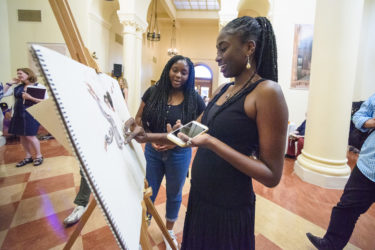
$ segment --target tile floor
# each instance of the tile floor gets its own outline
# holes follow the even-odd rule
[[[0,249],[62,249],[65,243],[76,227],[65,228],[62,224],[63,219],[72,211],[74,206],[73,201],[79,187],[80,177],[77,161],[58,143],[54,139],[46,141],[41,141],[42,151],[45,157],[45,161],[40,167],[34,167],[30,165],[20,168],[15,168],[15,163],[23,158],[22,147],[16,142],[0,147]],[[328,224],[332,206],[336,204],[341,195],[342,191],[324,189],[301,181],[293,172],[294,159],[285,159],[283,178],[277,188],[269,189],[254,181],[254,188],[257,195],[256,214],[256,249],[314,249],[305,236],[306,231],[319,235],[323,235]],[[100,209],[96,208],[74,245],[72,249],[119,249],[105,221]],[[367,213],[359,219],[349,244],[345,249],[358,249],[375,250],[375,206],[372,206]],[[178,220],[174,228],[181,243],[183,226],[189,192],[189,180],[186,180],[183,192],[183,200]],[[165,249],[160,231],[153,220],[149,228],[149,235],[154,249]],[[165,183],[163,183],[156,201],[155,206],[163,218],[165,212]],[[349,166],[354,166],[356,159],[356,155],[348,153]]]

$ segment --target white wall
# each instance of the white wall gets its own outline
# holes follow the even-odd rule
[[[177,41],[181,54],[185,56],[190,57],[193,63],[202,63],[206,65],[211,68],[213,75],[212,83],[213,91],[217,88],[219,69],[218,65],[215,60],[216,56],[216,41],[219,31],[218,22],[211,22],[204,25],[198,22],[188,23],[181,23],[181,29],[177,33]]]
[[[9,30],[11,61],[11,65],[12,75],[15,75],[16,68],[25,67],[29,67],[29,54],[27,44],[32,42],[43,43],[41,42],[50,43],[63,43],[64,41],[50,6],[42,0],[26,1],[22,0],[10,1],[8,0]],[[41,10],[41,14],[42,22],[22,22],[18,21],[17,9]]]
[[[305,118],[305,113],[307,109],[308,99],[308,90],[298,90],[290,89],[294,35],[294,24],[313,24],[315,13],[315,0],[306,0],[302,1],[296,0],[274,0],[273,2],[271,18],[276,36],[278,49],[279,84],[281,85],[289,108],[289,120],[299,125]],[[375,75],[374,71],[375,67],[375,39],[375,6],[375,1],[371,0],[365,0],[364,10],[361,31],[360,43],[357,66],[356,79],[353,95],[353,101],[365,100],[375,92],[375,82],[374,84]]]
[[[11,76],[15,75],[15,70],[20,67],[29,67],[28,59],[29,55],[27,44],[32,42],[41,43],[64,43],[63,37],[48,1],[42,0],[35,0],[31,1],[27,0],[8,0],[7,2],[8,22],[8,32],[4,29],[6,35],[9,40],[9,44],[8,49],[10,54],[10,58],[7,62],[10,66]],[[81,34],[83,40],[87,45],[88,21],[88,0],[84,1],[69,1],[70,7],[71,10]],[[42,22],[22,22],[18,21],[17,10],[20,9],[41,10],[42,18]],[[6,1],[1,1],[1,11],[5,11],[3,9]],[[7,24],[6,20],[1,23],[2,28]],[[4,48],[0,47],[2,55],[4,52]],[[5,18],[6,15],[1,14],[1,19]]]
[[[279,83],[283,90],[289,110],[289,120],[298,125],[305,119],[305,113],[307,109],[308,99],[308,90],[296,90],[290,88],[292,69],[293,46],[294,40],[294,29],[295,24],[314,24],[315,8],[315,0],[306,0],[302,1],[298,0],[274,0],[272,8],[272,22],[276,37],[278,49],[278,57]]]
[[[116,12],[114,12],[111,18],[111,22],[112,26],[110,30],[109,39],[109,60],[108,65],[110,74],[113,69],[113,64],[123,64],[123,45],[118,43],[119,42],[115,42],[115,34],[122,36],[123,28],[121,23],[120,23]]]
[[[113,63],[117,63],[122,64],[122,45],[115,42],[115,33],[122,35],[122,26],[119,21],[117,14],[117,10],[119,9],[119,3],[115,1],[91,0],[89,18],[89,38],[86,44],[91,53],[95,51],[98,58],[97,61],[101,71],[110,74],[113,68]]]
[[[142,51],[142,61],[141,72],[142,96],[145,91],[151,84],[151,81],[155,81],[159,80],[161,73],[161,69],[157,66],[165,63],[159,57],[162,52],[163,52],[160,48],[160,42],[152,42],[146,39],[146,34],[143,34]]]
[[[0,44],[0,54],[1,58],[0,71],[0,81],[4,82],[8,81],[16,75],[16,69],[22,67],[30,67],[30,57],[28,47],[28,43],[65,43],[65,42],[50,5],[47,0],[0,0],[0,26],[2,37]],[[83,0],[77,1],[69,0],[69,5],[81,36],[85,45],[90,49],[90,44],[94,49],[99,48],[97,53],[105,55],[101,59],[100,63],[107,72],[108,66],[109,31],[103,24],[105,20],[100,25],[102,13],[110,13],[109,8],[102,8],[101,12],[97,11],[100,15],[99,18],[89,18],[89,13],[90,5],[93,0]],[[18,9],[41,10],[41,22],[22,22],[18,21]],[[89,35],[89,21],[91,26]]]
[[[371,0],[366,0],[365,3],[361,31],[360,43],[358,56],[356,77],[353,96],[353,101],[365,100],[375,93],[375,31],[375,1]]]
[[[8,19],[8,12],[7,1],[0,1],[0,34],[2,34],[0,41],[0,59],[1,57],[0,64],[0,82],[3,82],[5,85],[5,82],[10,80],[12,75],[11,72],[11,65],[10,60],[11,62],[10,51],[9,49],[10,45],[9,36],[3,34],[9,34]]]
[[[109,61],[110,35],[111,24],[105,20],[100,16],[96,13],[90,12],[89,19],[89,34],[88,45],[86,45],[91,53],[95,52],[97,56],[96,62],[97,62],[99,67],[102,72],[110,72]]]
[[[3,35],[0,41],[0,83],[1,81],[5,87],[5,83],[11,80],[13,75],[11,69],[11,63],[10,44],[10,40],[8,35]],[[0,34],[9,34],[8,13],[8,6],[7,1],[0,1]],[[13,96],[9,96],[3,98],[0,102],[6,102],[9,106],[13,106],[14,100]]]
[[[31,1],[27,0],[2,0],[0,4],[0,26],[2,34],[7,34],[0,42],[1,58],[0,81],[9,81],[9,78],[15,74],[15,70],[20,67],[29,67],[29,54],[27,46],[28,43],[64,43],[64,39],[48,1],[42,0],[35,0]],[[70,0],[69,5],[85,46],[92,52],[95,51],[99,58],[97,62],[103,72],[110,72],[112,67],[109,61],[110,36],[111,18],[114,12],[114,8],[118,7],[118,3],[104,2],[100,0],[88,0],[74,1]],[[42,22],[18,22],[17,11],[19,9],[41,10],[42,18]]]

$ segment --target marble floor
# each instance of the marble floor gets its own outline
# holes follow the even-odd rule
[[[52,139],[41,142],[42,151],[46,160],[40,167],[34,167],[30,165],[20,168],[15,168],[15,163],[23,158],[22,148],[19,143],[15,141],[7,145],[0,147],[0,249],[62,249],[65,243],[74,230],[76,226],[66,228],[62,225],[62,221],[74,208],[73,199],[78,191],[80,178],[77,162],[59,143]],[[328,224],[332,206],[336,204],[343,191],[325,189],[303,182],[294,174],[293,169],[294,159],[285,159],[283,176],[281,182],[276,188],[269,189],[254,181],[254,188],[257,195],[256,212],[256,249],[314,249],[305,236],[305,232],[311,232],[317,235],[323,235]],[[116,242],[99,208],[96,208],[78,238],[72,249],[118,249]],[[350,241],[346,249],[358,249],[375,250],[375,205],[359,219]],[[178,220],[174,226],[180,243],[189,192],[189,180],[186,180],[183,192],[183,200]],[[153,220],[148,231],[154,249],[165,249],[161,233]],[[163,217],[165,213],[165,185],[164,181],[155,204],[158,211]],[[357,156],[348,152],[349,165],[353,167]]]

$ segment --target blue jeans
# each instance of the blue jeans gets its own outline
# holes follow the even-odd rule
[[[148,142],[145,147],[146,169],[146,178],[149,184],[152,188],[153,194],[151,197],[152,202],[154,202],[159,190],[164,174],[166,177],[166,191],[167,195],[166,210],[166,220],[173,222],[177,220],[178,214],[182,199],[182,191],[188,171],[190,163],[192,152],[191,148],[186,148],[176,147],[173,149],[162,152],[156,151]]]

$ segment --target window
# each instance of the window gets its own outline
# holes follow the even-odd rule
[[[199,66],[195,66],[195,77],[198,78],[212,79],[212,75],[211,72],[206,66],[202,65],[197,65]]]

